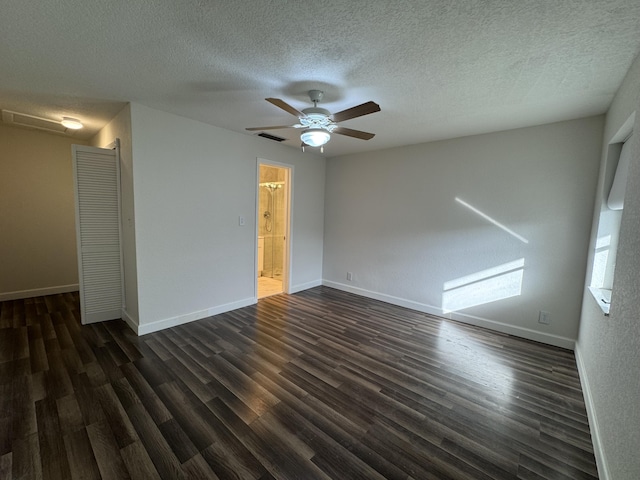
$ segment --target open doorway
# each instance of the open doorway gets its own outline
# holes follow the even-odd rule
[[[257,238],[258,251],[257,274],[257,298],[262,298],[288,291],[288,267],[290,208],[289,202],[290,196],[290,168],[278,164],[266,163],[259,161],[258,184]]]

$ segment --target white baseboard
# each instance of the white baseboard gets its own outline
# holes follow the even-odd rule
[[[201,319],[251,305],[256,303],[256,298],[248,298],[242,300],[186,314],[150,322],[137,323],[137,335],[143,335],[155,332]]]
[[[290,286],[289,293],[292,294],[297,293],[301,291],[320,286],[323,284],[323,280],[314,280],[316,281],[308,282],[306,283],[293,286]]]
[[[323,280],[322,285],[337,289],[358,295],[411,309],[430,314],[435,315],[443,316],[441,309],[425,304],[381,293],[368,290],[337,282],[327,280]]]
[[[523,338],[567,349],[573,350],[575,346],[575,340],[569,338],[537,331],[507,324],[493,320],[457,312],[443,313],[441,308],[426,304],[405,299],[344,284],[327,280],[322,280],[323,285],[381,301],[426,313],[485,328]]]
[[[122,318],[125,322],[136,334],[140,335],[139,332],[139,323],[137,319],[133,317],[124,309],[123,309],[121,315],[122,313]]]
[[[582,356],[579,342],[576,342],[576,347],[574,351],[580,380],[585,402],[594,451],[599,477],[602,480],[608,480],[611,478],[600,439],[600,431],[592,396],[587,373]]]
[[[74,292],[79,290],[79,284],[69,284],[71,285],[66,285],[19,291],[0,293],[0,301],[5,301],[22,299],[64,293]]]
[[[570,338],[538,331],[522,327],[507,324],[493,320],[457,312],[453,312],[444,316],[458,321],[489,329],[545,344],[570,350],[574,350],[575,346],[575,340]]]

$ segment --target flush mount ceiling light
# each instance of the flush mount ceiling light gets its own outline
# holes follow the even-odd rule
[[[312,147],[320,147],[327,143],[330,139],[330,133],[323,129],[315,128],[311,128],[313,129],[308,129],[302,132],[301,137],[302,142]]]
[[[63,117],[61,123],[64,127],[75,130],[83,128],[83,124],[77,119],[70,117]]]

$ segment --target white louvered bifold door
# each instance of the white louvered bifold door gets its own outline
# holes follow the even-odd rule
[[[76,203],[76,225],[81,309],[81,322],[85,324],[121,318],[123,303],[120,221],[120,175],[117,151],[83,146],[73,145],[73,163]]]

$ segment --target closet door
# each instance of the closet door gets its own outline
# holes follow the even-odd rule
[[[81,323],[85,324],[121,318],[123,305],[123,292],[120,219],[120,168],[117,150],[111,150],[75,145],[72,147],[76,211],[76,224],[81,313]]]

